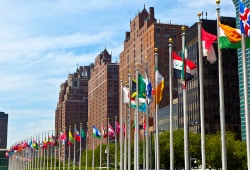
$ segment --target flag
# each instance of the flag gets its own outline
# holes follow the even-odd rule
[[[183,65],[182,58],[179,56],[174,52],[172,52],[173,60],[174,77],[180,79],[181,79],[181,73],[183,69],[182,68]],[[193,77],[193,76],[197,70],[196,64],[191,61],[192,60],[185,59],[186,63],[186,69],[185,80],[187,81],[192,79]]]
[[[74,137],[76,141],[80,142],[81,141],[81,137],[79,132],[75,127],[75,136]]]
[[[128,104],[130,99],[129,98],[129,88],[125,87],[123,87],[123,103],[124,103]]]
[[[47,149],[47,144],[46,137],[43,142],[42,148],[43,147],[45,149]]]
[[[150,104],[152,100],[152,84],[148,76],[147,71],[145,73],[146,90],[146,95],[148,99],[147,102],[147,104]]]
[[[101,134],[99,130],[94,126],[93,127],[93,136],[97,138],[101,138]]]
[[[63,134],[61,131],[59,138],[60,141],[62,141],[62,145],[64,145],[67,139],[65,131]]]
[[[246,7],[245,6],[242,2],[241,0],[240,2],[240,6],[239,10],[240,18],[240,23],[241,33],[243,33],[247,36],[250,37],[250,10]]]
[[[120,126],[118,122],[116,120],[115,124],[116,128],[116,134],[118,134],[119,136],[120,130]]]
[[[156,86],[155,92],[156,94],[156,104],[157,104],[161,101],[162,97],[162,92],[164,88],[164,78],[159,72],[157,68],[155,72]]]
[[[105,137],[106,139],[107,135],[104,125],[102,125],[102,135],[104,139]]]
[[[71,131],[69,131],[69,135],[68,140],[69,138],[68,143],[69,146],[73,145],[74,141],[74,139],[72,135]]]
[[[213,44],[214,41],[217,40],[217,36],[214,35],[207,32],[202,28],[202,37],[201,35],[202,39],[203,55],[204,56],[206,56],[208,61],[210,62],[210,64],[214,63],[216,60],[216,56],[215,51],[212,44]]]
[[[86,135],[85,131],[81,128],[80,133],[81,139],[83,140],[86,136]]]
[[[115,132],[111,125],[109,123],[108,125],[108,135],[112,137],[113,139],[115,136]]]

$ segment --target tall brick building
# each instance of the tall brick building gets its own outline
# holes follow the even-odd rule
[[[0,149],[4,149],[7,148],[7,137],[8,131],[7,133],[8,127],[8,114],[4,113],[5,112],[0,112]]]
[[[105,126],[107,131],[107,125],[108,117],[113,129],[115,124],[115,116],[117,116],[118,121],[119,109],[119,64],[111,62],[112,57],[105,48],[95,59],[95,63],[91,67],[91,75],[88,86],[88,105],[89,109],[88,114],[88,125],[89,133],[93,134],[92,131],[93,125],[97,127],[100,132],[101,130],[101,124]],[[94,139],[95,147],[99,145],[99,139],[96,139],[91,136],[88,142],[88,148],[92,148],[92,143]],[[105,143],[108,141],[102,141]]]
[[[145,59],[147,56],[148,68],[149,68],[148,73],[152,83],[153,89],[155,86],[155,64],[154,49],[158,47],[158,68],[160,73],[164,76],[165,82],[165,86],[163,92],[163,97],[159,105],[161,107],[159,108],[169,105],[169,42],[169,38],[173,39],[172,46],[173,44],[173,51],[181,51],[181,29],[182,25],[177,25],[169,23],[162,23],[158,22],[155,18],[154,12],[154,8],[152,7],[149,8],[149,12],[144,8],[130,23],[130,31],[125,33],[124,48],[120,55],[120,75],[123,75],[124,82],[128,80],[129,68],[131,71],[132,78],[135,78],[136,68],[136,63],[140,64],[139,65],[139,74],[145,76],[145,69],[146,65],[145,63]],[[177,82],[176,78],[173,82],[173,97],[176,98],[177,96]],[[150,107],[150,115],[152,116],[155,109],[154,103],[152,103]]]
[[[71,132],[74,136],[74,125],[76,125],[76,129],[80,132],[80,123],[82,123],[82,128],[86,131],[87,129],[86,124],[88,120],[88,83],[90,76],[90,66],[81,66],[72,74],[68,74],[68,78],[65,82],[61,84],[60,89],[59,95],[59,99],[55,113],[55,125],[56,135],[59,136],[60,132],[66,132],[68,137],[69,126],[71,126]],[[65,156],[68,157],[68,144],[62,145],[61,150],[61,158]],[[76,158],[78,161],[80,144],[76,140]],[[85,140],[83,140],[81,149],[85,149],[86,145]],[[73,158],[73,149],[71,149],[70,157]]]

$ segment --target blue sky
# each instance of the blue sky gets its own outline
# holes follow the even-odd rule
[[[129,23],[143,8],[144,4],[147,10],[151,7],[155,7],[155,16],[157,20],[163,23],[170,23],[190,26],[198,20],[197,13],[203,11],[208,13],[208,19],[216,19],[216,7],[215,0],[106,0],[102,1],[98,0],[76,0],[72,1],[68,0],[14,0],[10,1],[6,0],[0,0],[0,4],[1,8],[0,13],[1,18],[0,23],[0,75],[1,79],[0,88],[0,110],[9,114],[8,139],[8,147],[24,138],[30,137],[45,131],[50,131],[54,129],[55,115],[55,111],[58,99],[60,84],[66,80],[69,73],[73,73],[76,69],[77,65],[89,65],[102,50],[106,47],[109,52],[112,53],[113,61],[119,59],[119,54],[123,48],[123,43],[125,36],[125,32],[130,30]],[[221,15],[235,17],[234,3],[230,0],[221,0]]]

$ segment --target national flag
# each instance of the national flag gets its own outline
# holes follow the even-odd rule
[[[116,120],[115,122],[116,130],[116,134],[118,134],[119,136],[120,132],[120,126],[118,122]]]
[[[104,139],[105,137],[106,139],[107,135],[104,125],[102,125],[102,135]]]
[[[147,104],[150,104],[152,100],[152,84],[149,77],[147,73],[147,70],[145,73],[146,90],[146,94],[147,98],[148,99]]]
[[[124,103],[128,104],[130,99],[129,98],[129,88],[128,88],[124,86],[123,89],[123,103]]]
[[[67,139],[65,131],[63,134],[61,131],[59,138],[59,139],[62,143],[62,145],[64,145]]]
[[[81,137],[79,132],[75,127],[75,133],[74,137],[76,141],[80,142],[81,141]]]
[[[115,136],[115,132],[111,125],[109,123],[108,125],[108,135],[112,137],[113,139]]]
[[[101,138],[101,134],[99,130],[94,126],[93,127],[93,136],[97,138]]]
[[[46,137],[43,142],[42,148],[47,149],[47,144]]]
[[[74,141],[74,139],[72,135],[71,131],[69,131],[69,135],[68,140],[69,138],[68,143],[69,146],[73,145]]]
[[[250,37],[250,10],[246,7],[245,6],[241,0],[240,2],[239,9],[240,19],[240,23],[241,33],[243,33],[247,36]]]
[[[203,52],[203,56],[206,56],[208,61],[210,62],[210,64],[214,63],[216,60],[216,56],[215,51],[212,44],[213,44],[214,41],[217,40],[217,36],[214,35],[207,32],[202,28],[201,30],[202,34],[202,42]]]
[[[157,68],[155,71],[155,72],[156,90],[155,88],[156,98],[156,104],[157,104],[161,101],[162,97],[162,92],[164,88],[164,78],[159,72]]]
[[[183,65],[182,58],[179,56],[174,52],[172,52],[173,60],[174,77],[179,79],[183,78],[181,77],[182,69]],[[193,76],[197,70],[196,64],[191,61],[192,60],[185,59],[186,63],[186,69],[185,80],[187,81],[192,79],[193,77]]]
[[[84,138],[86,138],[86,134],[84,130],[81,128],[80,133],[82,141]]]

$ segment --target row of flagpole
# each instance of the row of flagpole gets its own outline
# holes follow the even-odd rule
[[[122,127],[119,134],[120,152],[120,159],[119,166],[121,170],[126,169],[131,170],[131,121],[132,114],[131,105],[131,98],[124,112],[123,108],[124,104],[123,100],[123,88],[124,86],[123,77],[121,77],[121,94],[120,107],[119,122]],[[205,170],[206,166],[205,141],[204,103],[203,86],[203,65],[202,42],[202,23],[200,19],[197,23],[198,29],[198,47],[199,55],[198,59],[199,65],[199,76],[200,98],[200,112],[201,134],[201,143],[202,169]],[[227,170],[227,161],[225,127],[224,89],[223,80],[222,57],[220,44],[218,41],[218,62],[220,106],[219,112],[220,112],[221,137],[222,165],[223,170]],[[250,169],[249,128],[248,101],[246,58],[246,44],[245,35],[243,32],[241,41],[243,74],[244,90],[244,105],[245,113],[246,133],[247,155],[248,169]],[[173,129],[173,107],[172,84],[173,72],[172,39],[169,39],[169,88],[170,104],[169,102],[170,110],[170,169],[174,170]],[[139,70],[137,64],[136,69],[136,79],[138,82],[136,85],[136,89],[137,95],[136,100],[137,106],[134,113],[135,130],[134,131],[134,170],[140,169],[139,136],[139,82]],[[184,149],[185,169],[190,169],[189,143],[188,139],[189,139],[187,107],[186,81],[186,74],[185,71],[181,78],[184,82],[182,91],[183,95],[184,135]],[[155,156],[155,169],[160,170],[159,125],[158,115],[159,105],[159,93],[156,92],[155,97],[157,101],[155,103]],[[46,166],[48,170],[48,159],[45,166],[45,159],[49,154],[49,152],[43,149],[42,152],[38,153],[34,150],[29,150],[26,159],[30,159],[33,157],[39,157],[34,162],[30,160],[30,164],[22,164],[27,170],[39,164],[42,167]],[[146,142],[145,146],[145,150],[143,148],[143,155],[145,151],[145,165],[146,170],[149,169],[149,116],[148,104],[146,107],[145,120],[146,118],[145,138]],[[185,27],[183,27],[182,40],[182,54],[183,70],[186,70],[186,60],[185,56],[187,55],[185,51]],[[158,52],[155,48],[155,69],[157,70],[155,76],[155,89],[159,83],[157,78],[158,64]],[[219,1],[217,1],[217,35],[219,38],[220,26],[220,14]],[[128,79],[128,83],[129,93],[132,94],[132,83],[130,71],[129,70]],[[109,169],[109,133],[107,136],[107,169]],[[117,169],[117,137],[115,133],[115,169]],[[100,139],[100,169],[102,165],[102,139]],[[76,143],[74,141],[74,148],[73,169],[75,169],[76,159],[75,147]],[[94,169],[94,139],[92,145],[93,152],[92,155],[92,169]],[[10,166],[13,169],[19,169],[20,165],[14,164]],[[68,170],[70,165],[70,155],[68,158]],[[64,157],[63,165],[63,169],[65,169],[65,159]],[[146,60],[146,73],[148,69],[147,60]],[[86,169],[87,167],[87,151],[86,153]],[[60,158],[60,150],[59,148],[58,158]],[[11,157],[11,161],[15,160],[15,157]],[[80,158],[81,158],[81,144],[80,145]],[[88,143],[86,138],[86,148]],[[26,155],[17,155],[20,157]],[[78,161],[81,165],[81,159]],[[56,166],[56,162],[54,162],[54,167]],[[126,125],[124,129],[124,121]],[[40,140],[40,136],[39,134],[38,140]],[[69,148],[69,156],[70,154],[70,146]],[[54,156],[56,159],[56,151]],[[51,166],[53,161],[51,158]],[[71,131],[71,126],[68,130]],[[146,102],[148,99],[146,95]],[[125,114],[125,120],[123,118]],[[74,131],[76,128],[74,125]],[[53,153],[51,149],[51,155]],[[60,160],[59,162],[59,168],[60,166]],[[25,152],[19,153],[24,154]]]

